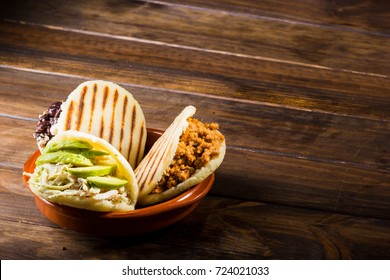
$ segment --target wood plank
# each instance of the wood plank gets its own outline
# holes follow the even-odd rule
[[[7,193],[20,196],[20,195],[25,196],[31,197],[31,193],[26,187],[23,181],[22,182],[23,164],[24,162],[14,165],[6,162],[2,162],[0,166],[0,193]]]
[[[0,192],[1,202],[0,225],[2,229],[0,244],[0,255],[2,259],[91,259],[170,259],[174,258],[189,259],[353,259],[387,259],[390,246],[389,221],[320,212],[288,207],[275,206],[259,203],[207,196],[193,214],[178,223],[160,231],[137,237],[127,238],[102,238],[61,229],[48,221],[36,208],[31,197],[13,195]],[[14,245],[18,243],[18,250],[16,253]]]
[[[222,165],[216,172],[216,181],[211,193],[216,195],[235,198],[239,198],[263,202],[272,203],[323,210],[332,212],[354,214],[354,215],[386,218],[390,218],[390,174],[346,166],[337,164],[285,157],[274,154],[267,154],[235,149],[228,149],[228,153]]]
[[[64,1],[51,2],[51,5],[32,3],[4,8],[2,18],[54,26],[121,36],[132,37],[171,44],[193,47],[204,50],[219,51],[250,56],[254,58],[283,61],[290,63],[318,66],[385,75],[389,75],[390,71],[388,48],[390,44],[390,38],[376,34],[357,33],[342,29],[323,28],[318,25],[299,25],[284,21],[276,21],[261,17],[249,17],[245,14],[235,13],[228,13],[213,9],[193,9],[187,6],[179,5],[164,5],[160,3],[124,2],[107,2],[102,0],[102,2],[79,1],[74,5],[69,5]]]
[[[207,122],[214,121],[219,123],[222,131],[226,136],[229,147],[252,150],[263,153],[279,154],[284,157],[307,159],[312,161],[331,162],[344,166],[357,167],[389,172],[389,153],[388,140],[390,136],[390,123],[385,121],[379,121],[310,112],[250,103],[237,103],[227,100],[180,92],[128,85],[122,85],[132,92],[143,108],[148,127],[165,129],[182,109],[188,104],[192,104],[198,108],[197,116],[202,120]],[[0,114],[20,115],[29,118],[36,118],[51,103],[65,98],[83,80],[70,77],[55,76],[33,73],[21,73],[23,78],[13,79],[9,77],[10,87],[2,87],[0,91],[2,104]],[[23,122],[20,128],[15,128],[21,137],[29,139],[35,128],[33,122],[29,123]],[[12,133],[8,132],[9,128],[16,125],[3,123],[3,129],[0,133],[9,140],[3,141],[12,147],[14,139]],[[31,91],[30,85],[35,83],[35,90]],[[5,122],[18,122],[12,119]],[[42,80],[46,85],[41,88]],[[87,69],[97,69],[91,66]],[[218,107],[218,114],[214,111]],[[18,71],[12,73],[19,75]],[[69,84],[72,79],[73,86]],[[155,108],[160,108],[157,112]]]
[[[216,172],[217,179],[210,193],[222,196],[303,207],[373,217],[390,218],[390,172],[363,169],[338,163],[324,162],[301,158],[290,158],[281,154],[264,151],[253,151],[236,147],[228,146],[226,156],[222,165]],[[34,122],[27,120],[0,117],[0,140],[2,147],[0,154],[0,160],[4,169],[4,178],[15,176],[12,180],[21,180],[22,168],[25,161],[37,148],[34,140],[31,135]],[[17,193],[20,187],[11,185],[7,189]],[[10,175],[6,172],[17,172]],[[20,170],[18,172],[14,171],[15,168]],[[146,113],[147,118],[150,113]]]
[[[239,101],[243,99],[262,104],[268,104],[311,111],[327,112],[343,115],[353,115],[371,119],[390,120],[389,108],[390,104],[386,88],[390,88],[390,79],[385,77],[371,76],[289,65],[273,62],[261,61],[245,58],[206,53],[138,42],[111,39],[109,44],[106,38],[39,27],[8,23],[2,23],[0,27],[0,57],[3,64],[17,67],[91,77],[142,85],[216,96]]]
[[[1,141],[0,162],[2,166],[11,167],[17,167],[21,168],[25,162],[37,148],[36,142],[33,138],[34,128],[36,122],[29,121],[17,119],[0,117],[0,137]]]
[[[157,2],[160,4],[173,5],[186,5],[196,9],[200,9],[205,8],[225,11],[233,13],[243,13],[255,16],[264,17],[270,20],[284,20],[289,21],[294,24],[317,24],[323,27],[336,28],[342,28],[359,32],[374,32],[389,36],[389,30],[390,24],[387,13],[388,7],[387,1],[372,1],[368,0],[350,1],[329,1],[325,0],[297,1],[284,0],[280,1],[276,4],[271,0],[260,1],[252,0],[223,0],[215,1],[193,0],[170,0],[152,1],[145,0],[150,3]]]

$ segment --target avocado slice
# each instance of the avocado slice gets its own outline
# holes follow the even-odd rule
[[[128,182],[127,180],[116,178],[118,177],[106,177],[94,176],[90,176],[92,177],[87,177],[87,181],[94,187],[100,188],[103,189],[117,189],[126,185]]]
[[[46,163],[51,163],[53,164],[58,163],[71,164],[74,166],[93,166],[93,164],[91,160],[85,157],[80,154],[76,154],[64,151],[58,151],[50,153],[45,153],[39,156],[34,164],[39,165]]]
[[[94,157],[109,155],[109,153],[103,151],[95,150],[89,150],[85,151],[82,151],[81,154],[86,157],[91,159],[92,158],[96,158]]]
[[[112,174],[116,167],[115,165],[93,165],[95,166],[83,167],[68,168],[68,172],[72,175],[76,176],[77,177],[86,178],[92,176],[103,176]]]
[[[77,148],[67,149],[69,148],[64,148],[58,151],[60,151],[67,152],[75,154],[80,154],[87,158],[92,159],[99,156],[105,156],[110,154],[108,153],[103,151],[95,150],[75,149]],[[45,153],[44,151],[43,153]]]
[[[59,140],[52,143],[49,143],[49,145],[45,147],[44,151],[43,149],[43,154],[57,151],[62,150],[91,150],[93,146],[89,143],[84,141],[68,139],[66,140]]]

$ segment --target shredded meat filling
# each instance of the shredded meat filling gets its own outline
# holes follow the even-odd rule
[[[216,123],[205,124],[194,118],[188,118],[189,124],[185,132],[181,136],[175,155],[172,162],[155,188],[151,193],[160,193],[177,185],[192,176],[196,170],[204,166],[219,154],[220,147],[224,140],[224,136],[218,131],[219,125]]]

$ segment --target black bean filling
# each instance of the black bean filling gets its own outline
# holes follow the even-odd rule
[[[44,139],[46,135],[47,136],[48,136],[50,140],[53,136],[50,131],[50,128],[55,124],[56,124],[61,113],[61,106],[62,102],[58,101],[51,104],[47,110],[39,117],[36,129],[34,134],[34,138],[38,140],[39,139]]]

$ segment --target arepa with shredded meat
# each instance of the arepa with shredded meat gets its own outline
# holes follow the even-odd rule
[[[195,106],[187,106],[176,118],[163,134],[154,144],[148,153],[135,170],[135,175],[137,179],[139,188],[139,195],[137,205],[144,206],[156,204],[167,200],[182,193],[205,179],[215,171],[220,165],[224,158],[226,150],[225,138],[219,130],[219,125],[215,123],[204,123],[192,117],[196,111]]]

